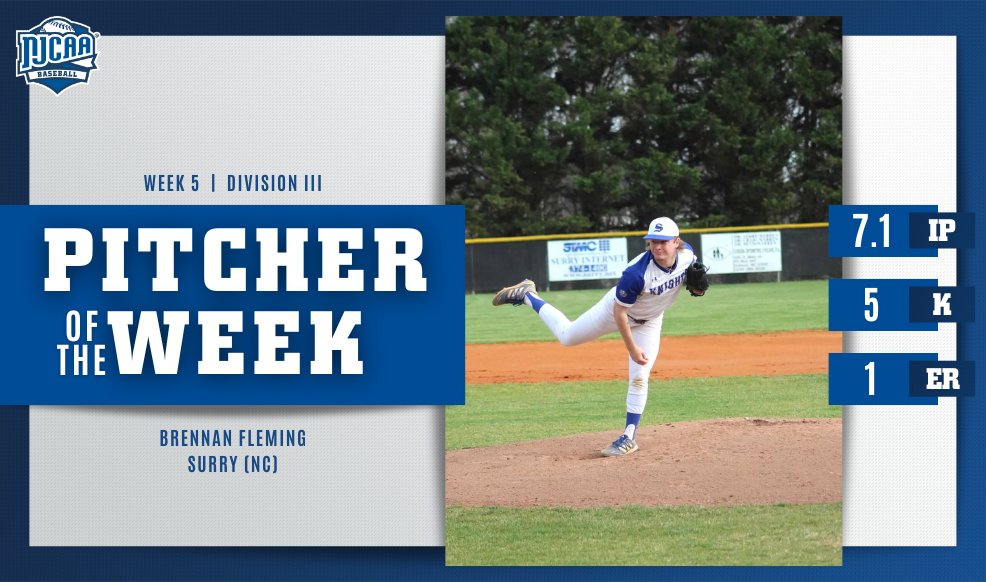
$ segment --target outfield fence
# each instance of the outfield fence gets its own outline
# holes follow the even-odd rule
[[[588,233],[473,239],[466,240],[466,292],[491,292],[526,278],[533,279],[540,289],[583,289],[606,288],[615,284],[615,279],[549,281],[548,241],[626,238],[628,261],[644,250],[643,231],[631,232]],[[692,246],[700,258],[706,260],[702,250],[712,253],[715,249],[702,249],[702,234],[741,233],[780,231],[780,253],[781,267],[780,271],[717,274],[714,269],[709,273],[712,284],[719,284],[837,278],[842,276],[841,259],[828,257],[828,223],[813,223],[809,224],[765,225],[742,227],[695,229],[682,229],[681,238]]]

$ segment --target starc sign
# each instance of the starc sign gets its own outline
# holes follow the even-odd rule
[[[549,281],[595,280],[600,279],[618,279],[627,263],[627,244],[625,238],[606,238],[604,239],[592,239],[557,241],[548,241],[548,259]]]

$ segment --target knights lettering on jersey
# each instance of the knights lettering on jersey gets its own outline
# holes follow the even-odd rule
[[[678,251],[676,262],[669,268],[662,267],[655,262],[650,252],[646,251],[637,256],[627,265],[615,290],[614,298],[619,304],[628,307],[628,315],[637,320],[647,320],[659,318],[666,309],[670,307],[682,288],[688,266],[697,259],[690,246],[683,244]]]
[[[683,273],[674,278],[649,289],[650,294],[659,295],[671,289],[679,286],[685,278],[685,273]]]

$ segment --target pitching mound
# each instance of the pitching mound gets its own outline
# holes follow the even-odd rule
[[[651,377],[666,380],[685,377],[764,376],[827,373],[828,352],[841,352],[842,334],[826,331],[795,331],[763,334],[747,334],[662,338],[659,356]],[[593,341],[576,347],[564,347],[555,342],[541,342],[498,344],[472,344],[466,346],[466,383],[471,384],[555,382],[585,380],[626,379],[628,357],[622,340]]]
[[[446,452],[446,502],[454,505],[527,507],[540,506],[592,507],[626,505],[727,505],[836,502],[842,500],[842,419],[718,419],[641,427],[637,439],[641,449],[625,458],[603,458],[598,452],[618,435],[615,431],[570,436],[484,448]]]

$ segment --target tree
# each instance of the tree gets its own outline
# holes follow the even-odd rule
[[[446,174],[447,202],[466,205],[468,236],[491,236],[639,228],[656,215],[667,214],[691,224],[718,225],[823,220],[828,204],[841,198],[841,26],[838,18],[618,18],[614,17],[542,18],[459,17],[448,23],[446,41]]]

